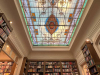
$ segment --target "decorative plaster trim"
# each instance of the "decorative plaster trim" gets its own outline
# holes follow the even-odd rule
[[[22,51],[21,49],[24,49],[20,47],[22,47],[19,42],[19,41],[15,35],[14,36],[14,31],[12,32],[11,33],[8,38],[9,41],[12,42],[12,43],[19,53],[23,58],[25,56]],[[16,40],[16,41],[15,42],[15,40]]]
[[[22,12],[19,2],[19,0],[14,0],[15,4],[19,14],[23,27],[25,31],[27,37],[30,45],[31,47],[32,49],[33,47],[33,46],[30,39],[28,31],[26,25]]]
[[[99,19],[95,26],[93,28],[88,36],[88,37],[92,39],[93,42],[97,42],[96,41],[98,37],[99,34],[100,36],[100,19]],[[95,37],[94,38],[94,39],[91,38]],[[95,36],[94,37],[94,35],[95,35]]]

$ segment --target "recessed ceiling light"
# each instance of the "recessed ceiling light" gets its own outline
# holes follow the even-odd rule
[[[9,47],[8,44],[7,47]]]
[[[87,39],[86,39],[87,42],[91,40]]]
[[[10,24],[12,24],[12,21],[10,21]]]

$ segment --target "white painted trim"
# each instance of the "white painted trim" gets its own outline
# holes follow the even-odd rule
[[[19,47],[21,46],[20,43],[17,41],[19,41],[15,36],[13,33],[15,31],[11,32],[11,33],[8,38],[9,41],[12,42],[12,43],[19,53],[20,56],[24,57],[25,56],[21,49],[23,49]]]

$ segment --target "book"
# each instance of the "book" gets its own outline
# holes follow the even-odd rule
[[[0,17],[0,25],[5,21],[1,18],[3,17]]]

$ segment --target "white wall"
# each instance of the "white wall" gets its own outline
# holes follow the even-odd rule
[[[11,58],[6,55],[2,50],[0,53],[0,60],[3,60],[1,61],[6,60],[11,60]]]
[[[44,52],[46,51],[42,52],[44,51],[39,52],[41,51],[37,52],[39,51],[35,52],[34,50],[34,52],[30,52],[28,56],[29,59],[74,59],[74,58],[71,52],[67,52],[63,51],[65,52],[58,51],[54,51],[50,52],[52,51],[48,52],[50,51]]]

